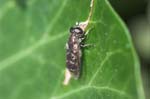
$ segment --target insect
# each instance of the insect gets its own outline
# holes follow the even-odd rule
[[[83,47],[87,46],[83,44],[83,40],[84,40],[88,32],[85,32],[85,27],[87,26],[87,22],[83,22],[85,23],[78,23],[73,27],[70,28],[70,36],[67,43],[66,44],[66,79],[64,83],[65,84],[67,84],[69,79],[70,79],[72,75],[75,79],[78,79],[80,75],[81,63],[82,51],[82,47]]]
[[[66,56],[66,64],[68,69],[76,79],[78,78],[80,74],[81,58],[82,54],[81,49],[82,45],[81,45],[84,38],[84,32],[78,25],[74,27],[71,27],[70,30],[70,37],[67,44],[66,45],[67,49]]]
[[[83,44],[83,41],[88,33],[88,30],[86,33],[85,30],[86,29],[88,25],[92,15],[93,9],[94,0],[91,0],[90,9],[91,7],[89,14],[89,15],[86,21],[78,23],[76,23],[76,25],[70,28],[70,35],[67,43],[66,44],[66,64],[65,79],[63,83],[65,85],[67,85],[68,84],[70,79],[72,76],[76,79],[78,79],[80,75],[81,63],[82,51],[82,47],[88,46],[88,44],[84,45],[86,44]]]

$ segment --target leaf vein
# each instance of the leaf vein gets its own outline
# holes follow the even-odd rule
[[[117,53],[123,52],[120,50],[115,50],[117,51],[109,52],[107,53],[104,59],[101,63],[100,65],[93,76],[92,77],[89,82],[88,85],[91,85],[94,80],[99,72],[102,68],[104,65],[106,61],[108,61],[111,56]]]
[[[7,58],[0,62],[0,71],[1,71],[6,68],[14,65],[11,65],[22,59],[30,54],[35,50],[40,47],[46,44],[51,43],[56,40],[66,35],[66,34],[64,31],[63,33],[59,33],[59,35],[51,37],[51,39],[47,40],[42,40],[44,39],[41,40],[37,43],[33,45],[32,45],[26,49],[19,52]]]
[[[127,97],[131,97],[131,96],[123,91],[113,88],[106,86],[100,86],[102,87],[95,86],[91,86],[88,85],[81,87],[70,91],[59,96],[55,96],[48,98],[51,99],[62,99],[66,97],[74,94],[81,91],[85,91],[87,89],[96,89],[101,91],[108,90],[112,92],[114,92],[120,95],[126,96]]]

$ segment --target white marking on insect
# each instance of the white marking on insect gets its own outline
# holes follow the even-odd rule
[[[71,59],[74,60],[76,59],[76,56],[75,55],[71,53]]]
[[[69,60],[70,64],[74,64],[74,62],[70,61]]]
[[[76,45],[75,43],[73,46],[74,49],[77,49],[78,47],[77,43]]]
[[[75,43],[75,39],[76,39],[74,35],[72,38],[73,43],[74,41]]]

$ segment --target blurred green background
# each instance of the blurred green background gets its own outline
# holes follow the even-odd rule
[[[145,92],[146,96],[146,99],[150,99],[150,93],[149,95],[150,89],[150,0],[110,0],[111,3],[114,8],[121,17],[124,20],[128,27],[131,33],[136,50],[140,59],[141,65],[142,78]]]

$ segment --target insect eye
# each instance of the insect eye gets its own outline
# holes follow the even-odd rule
[[[70,33],[72,33],[83,34],[83,30],[79,27],[71,27],[70,29]]]
[[[74,28],[72,26],[70,29],[70,33],[74,33]]]

